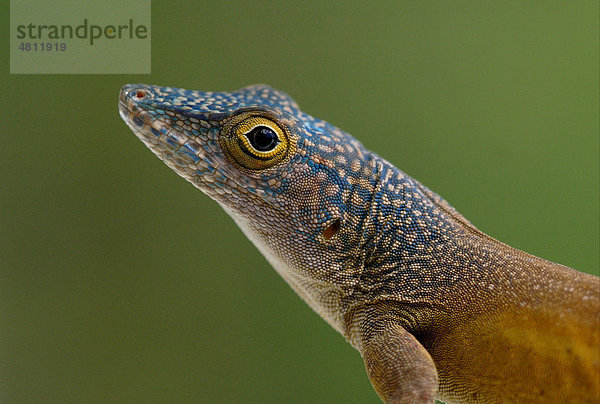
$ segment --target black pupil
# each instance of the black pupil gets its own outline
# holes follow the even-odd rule
[[[252,146],[257,150],[263,152],[267,152],[273,150],[279,142],[277,134],[271,129],[267,127],[263,126],[258,126],[250,131],[246,136],[247,136]]]

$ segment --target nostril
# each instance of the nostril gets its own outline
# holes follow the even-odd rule
[[[339,230],[340,226],[340,220],[338,219],[334,221],[334,222],[324,229],[323,233],[323,237],[327,240],[331,239]]]

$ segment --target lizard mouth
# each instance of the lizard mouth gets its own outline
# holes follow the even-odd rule
[[[183,159],[186,164],[198,163],[201,148],[191,135],[177,129],[173,123],[173,116],[167,112],[159,111],[153,108],[151,103],[152,91],[142,87],[125,86],[120,90],[119,103],[119,113],[121,117],[135,134],[161,159],[168,160]]]

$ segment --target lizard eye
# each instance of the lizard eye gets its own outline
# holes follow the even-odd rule
[[[256,126],[249,132],[244,134],[248,139],[252,147],[256,150],[260,152],[267,152],[271,151],[276,148],[277,144],[280,143],[278,136],[273,129],[266,126]]]
[[[272,120],[261,116],[249,116],[237,123],[232,128],[229,136],[225,136],[223,143],[227,152],[237,163],[246,168],[256,170],[268,168],[282,161],[289,153],[290,144],[288,132],[278,124]]]

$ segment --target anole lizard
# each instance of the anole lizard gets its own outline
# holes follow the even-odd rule
[[[249,86],[233,92],[203,92],[134,83],[121,88],[119,110],[127,125],[163,162],[222,206],[282,277],[319,314],[362,354],[370,381],[379,395],[387,403],[431,403],[436,398],[448,402],[600,402],[600,279],[519,251],[482,233],[438,195],[369,150],[350,135],[328,123],[302,112],[291,97],[266,85]]]

